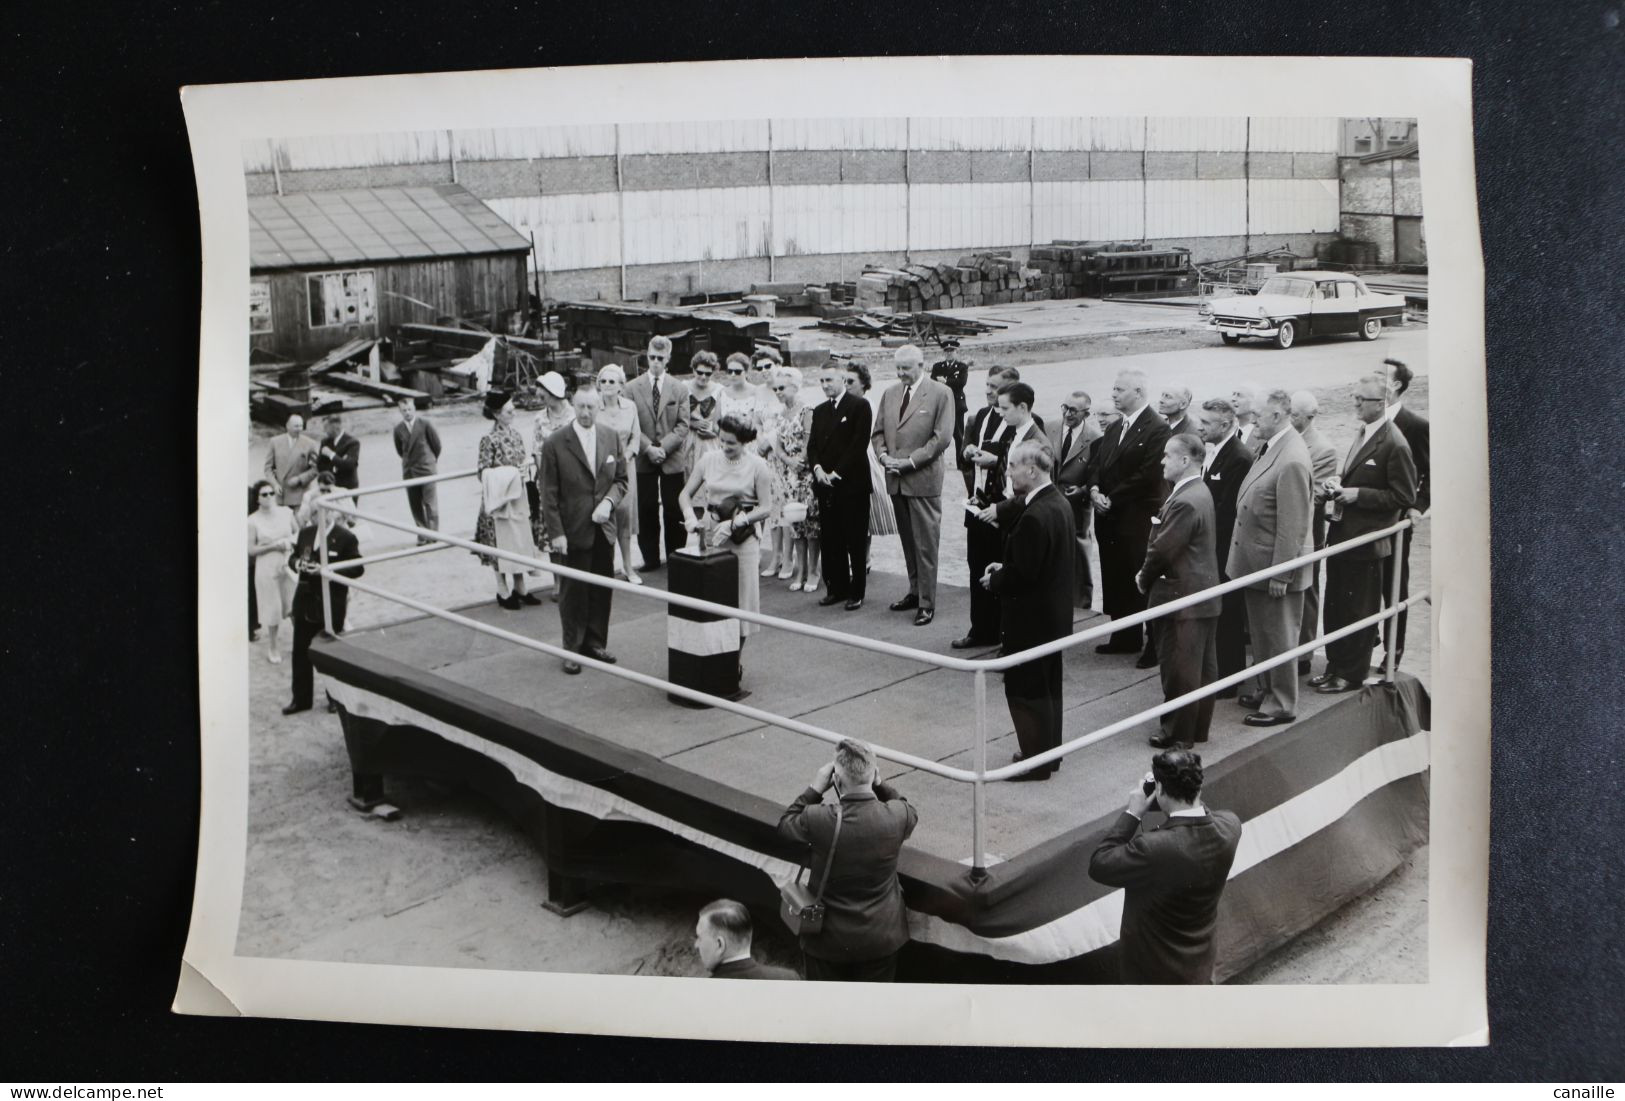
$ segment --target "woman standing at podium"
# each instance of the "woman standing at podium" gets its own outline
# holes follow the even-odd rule
[[[756,526],[770,515],[773,494],[771,475],[765,461],[746,446],[756,440],[755,430],[747,421],[729,415],[718,421],[718,449],[701,456],[678,498],[689,531],[702,531],[707,527],[697,516],[696,501],[708,507],[732,497],[739,504],[731,517],[720,521],[721,547],[732,550],[737,560],[738,608],[754,612],[760,610],[759,579],[760,542]],[[745,638],[761,630],[755,622],[740,621],[741,649]]]

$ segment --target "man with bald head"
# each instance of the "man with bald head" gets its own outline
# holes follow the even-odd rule
[[[881,396],[871,441],[886,475],[886,491],[892,500],[909,580],[909,593],[890,605],[892,611],[915,610],[914,626],[926,626],[934,620],[938,554],[941,522],[941,495],[946,466],[945,456],[954,439],[955,404],[952,392],[944,385],[924,376],[923,354],[917,346],[903,345],[893,355],[899,381]]]
[[[1152,518],[1162,502],[1165,491],[1162,462],[1169,435],[1167,423],[1147,404],[1148,383],[1143,371],[1127,370],[1120,372],[1113,385],[1112,403],[1121,415],[1097,443],[1084,481],[1095,513],[1102,575],[1103,612],[1116,620],[1145,610],[1146,597],[1134,583],[1146,556]],[[1096,647],[1099,653],[1140,653],[1144,634],[1138,625],[1116,631],[1108,642]]]
[[[1192,392],[1188,387],[1178,386],[1167,386],[1162,391],[1158,403],[1158,411],[1168,424],[1170,436],[1197,433],[1197,428],[1188,414],[1189,407],[1192,401]]]
[[[317,460],[319,445],[315,439],[305,434],[304,418],[294,413],[286,420],[285,433],[272,439],[265,459],[264,476],[277,490],[280,503],[296,511],[303,500],[305,492],[318,475]]]
[[[1304,441],[1310,456],[1314,484],[1318,486],[1337,473],[1337,457],[1335,449],[1323,437],[1314,423],[1318,412],[1318,400],[1311,391],[1301,390],[1291,394],[1291,424]],[[1322,562],[1316,562],[1311,568],[1310,587],[1304,591],[1304,604],[1299,644],[1306,644],[1319,635]],[[1323,509],[1315,508],[1311,531],[1314,550],[1324,549],[1326,543],[1326,517]],[[1298,659],[1297,668],[1299,675],[1308,675],[1311,671],[1311,660],[1307,657]]]

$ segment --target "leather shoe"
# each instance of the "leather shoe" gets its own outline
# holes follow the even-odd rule
[[[963,637],[953,640],[950,644],[951,648],[957,650],[967,649],[979,646],[992,644],[971,635],[967,635]]]
[[[1239,689],[1233,685],[1222,690],[1215,694],[1215,698],[1221,700],[1235,699],[1239,694]]]
[[[534,606],[542,604],[542,600],[528,591],[516,595],[518,602],[522,604]]]
[[[1352,691],[1360,687],[1360,684],[1353,683],[1339,676],[1332,676],[1323,683],[1317,686],[1315,690],[1321,694],[1334,694]]]
[[[833,593],[828,593],[817,601],[818,605],[822,607],[832,606],[843,601],[845,598],[841,595]]]
[[[617,659],[613,653],[601,648],[587,648],[583,652],[586,656],[607,664],[617,664]]]
[[[506,610],[516,611],[522,607],[517,596],[498,596],[497,601],[498,605]]]
[[[1330,672],[1326,672],[1312,677],[1306,682],[1310,687],[1317,688],[1335,678]]]
[[[291,715],[311,710],[311,705],[303,705],[291,703],[282,708],[282,715]]]
[[[853,611],[861,609],[865,600],[861,597],[855,597],[845,601],[843,606],[846,611]]]
[[[931,624],[934,619],[934,611],[922,609],[918,611],[913,621],[913,625],[917,627],[922,627]]]
[[[1296,716],[1282,715],[1274,715],[1260,711],[1247,714],[1243,720],[1245,725],[1256,727],[1268,727],[1288,724],[1295,721]]]
[[[1015,783],[1048,781],[1056,770],[1041,768],[1009,777],[1006,782]]]
[[[562,664],[563,673],[570,675],[576,675],[580,674],[582,670],[582,666],[573,660],[565,659]]]
[[[1135,667],[1142,670],[1156,667],[1160,664],[1155,654],[1142,654],[1136,662]]]
[[[1238,695],[1237,700],[1238,704],[1249,711],[1257,711],[1261,704],[1264,698],[1262,693],[1249,693]]]
[[[1188,744],[1181,741],[1164,732],[1160,732],[1148,738],[1148,745],[1158,749],[1181,748],[1189,748]]]
[[[892,603],[888,606],[891,611],[903,611],[916,609],[920,606],[917,594],[910,594]]]

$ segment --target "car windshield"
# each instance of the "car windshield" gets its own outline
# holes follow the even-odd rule
[[[1269,278],[1262,286],[1259,293],[1266,295],[1277,295],[1302,298],[1308,298],[1312,296],[1314,284],[1312,280],[1285,275],[1277,275]]]

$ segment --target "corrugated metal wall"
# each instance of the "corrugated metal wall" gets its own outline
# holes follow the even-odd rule
[[[1338,118],[1083,117],[827,118],[536,127],[284,139],[243,144],[244,172],[369,169],[400,173],[457,160],[480,196],[523,233],[535,228],[540,261],[550,271],[779,256],[1023,246],[1059,239],[1193,238],[1338,231],[1336,159],[1277,156],[1337,152],[1343,124]],[[770,152],[801,157],[791,182],[759,187]],[[614,190],[614,157],[639,157],[640,182]],[[1031,158],[1058,155],[1060,170],[1028,179]],[[1249,167],[1248,153],[1277,155],[1271,172]],[[709,187],[694,187],[716,165],[732,173]],[[1284,163],[1287,174],[1332,172],[1327,178],[1275,178]],[[903,183],[905,158],[912,167],[912,183]],[[670,164],[670,174],[651,170],[651,165]]]

